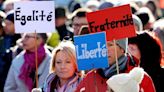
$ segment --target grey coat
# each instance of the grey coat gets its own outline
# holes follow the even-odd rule
[[[23,81],[18,78],[18,77],[20,73],[21,66],[23,65],[24,61],[23,54],[24,56],[25,51],[22,52],[17,56],[13,59],[10,69],[8,73],[8,74],[4,88],[4,92],[29,92],[28,88],[27,87]],[[38,75],[40,76],[38,80],[38,84],[39,88],[41,86],[43,86],[43,84],[45,80],[45,79],[49,73],[51,59],[52,57],[50,52],[46,49],[46,56],[44,60],[40,65],[38,68]]]

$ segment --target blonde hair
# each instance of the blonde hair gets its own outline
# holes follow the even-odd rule
[[[59,51],[64,51],[64,53],[65,53],[70,57],[73,62],[75,66],[75,72],[77,72],[77,68],[76,57],[75,47],[73,43],[74,42],[63,40],[65,41],[63,41],[60,43],[59,44],[53,51],[52,54],[53,52],[53,56],[52,60],[51,64],[52,62],[50,69],[51,67],[50,71],[51,70],[50,72],[55,72],[55,61],[56,63],[55,59],[56,61],[56,56]]]

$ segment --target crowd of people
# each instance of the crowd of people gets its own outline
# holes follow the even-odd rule
[[[0,92],[69,92],[164,92],[164,24],[164,1],[162,0],[80,0],[65,0],[69,3],[64,5],[64,0],[59,1],[63,1],[63,4],[58,4],[59,0],[53,0],[56,1],[55,10],[55,31],[52,33],[27,33],[19,34],[15,33],[14,22],[14,3],[22,1],[34,1],[32,0],[0,0]],[[124,5],[125,4],[130,4],[134,26],[136,32],[136,36],[128,38],[124,38],[119,40],[113,41],[107,41],[108,63],[110,67],[89,70],[87,71],[78,71],[77,61],[76,54],[76,49],[74,43],[74,36],[85,35],[90,33],[86,16],[87,13],[97,11],[108,8]]]

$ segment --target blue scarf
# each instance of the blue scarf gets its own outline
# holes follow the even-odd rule
[[[113,65],[107,68],[103,69],[102,69],[105,77],[107,78],[111,78],[110,77],[117,74],[116,64],[113,64]],[[124,70],[125,70],[128,59],[128,57],[124,55],[122,55],[118,60],[119,70],[120,72]]]

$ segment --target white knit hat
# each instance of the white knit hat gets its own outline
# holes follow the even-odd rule
[[[124,73],[112,76],[111,78],[107,80],[107,83],[109,87],[110,88],[115,92],[139,92],[139,85],[141,82],[143,78],[144,74],[144,70],[141,68],[136,67],[135,69],[134,67],[134,69],[129,72],[131,73]]]
[[[134,23],[137,27],[139,29],[135,31],[139,31],[137,32],[142,31],[143,31],[143,25],[141,19],[137,16],[133,14],[132,17]]]

